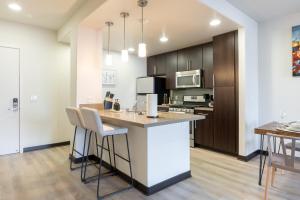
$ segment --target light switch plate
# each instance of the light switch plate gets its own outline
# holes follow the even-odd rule
[[[38,96],[36,95],[32,95],[30,98],[30,102],[37,102],[38,98]]]

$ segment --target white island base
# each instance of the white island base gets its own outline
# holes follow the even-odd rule
[[[191,177],[190,167],[189,130],[189,121],[204,119],[204,116],[197,116],[189,120],[186,119],[182,121],[170,123],[161,123],[153,124],[150,126],[141,126],[125,121],[102,117],[103,121],[121,127],[128,127],[128,134],[130,153],[132,163],[133,177],[135,181],[135,187],[147,195],[150,195],[187,178]],[[119,136],[115,136],[115,152],[127,159],[127,152],[125,136],[121,135]],[[116,167],[121,173],[121,174],[129,176],[129,164],[116,156]],[[75,145],[78,149],[82,148],[83,134],[78,134]],[[107,165],[109,162],[108,152],[104,150],[103,159]],[[95,147],[90,154],[96,155]],[[110,139],[110,149],[112,149],[112,144]],[[100,142],[102,138],[98,138],[98,142]],[[107,146],[106,141],[104,146]],[[113,158],[110,159],[113,163]]]

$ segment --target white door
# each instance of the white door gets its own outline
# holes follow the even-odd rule
[[[2,47],[0,45],[0,155],[15,153],[19,152],[19,90],[19,49],[10,48]]]

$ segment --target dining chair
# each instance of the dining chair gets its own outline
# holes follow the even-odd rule
[[[276,169],[281,169],[287,171],[289,171],[295,173],[300,173],[300,162],[295,155],[296,149],[296,141],[300,139],[300,135],[299,133],[299,137],[292,137],[282,136],[271,134],[267,134],[267,142],[268,154],[268,158],[265,189],[264,198],[264,200],[268,200],[268,193],[270,182],[270,177],[271,179],[271,185],[274,186],[275,174]],[[279,145],[283,148],[279,151],[274,151],[274,146],[272,143],[272,138],[278,138],[280,142]],[[285,144],[291,141],[291,145],[290,149],[287,149]]]

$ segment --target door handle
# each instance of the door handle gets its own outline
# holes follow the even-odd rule
[[[15,112],[17,112],[19,107],[19,102],[18,98],[13,98],[12,108],[8,108],[8,110]]]

